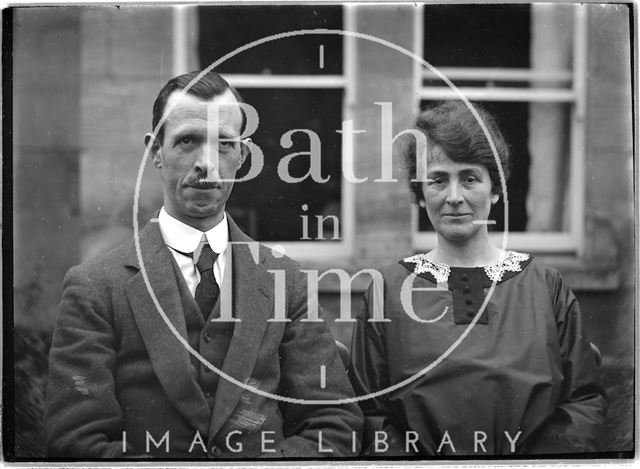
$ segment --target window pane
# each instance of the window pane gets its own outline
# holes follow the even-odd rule
[[[198,49],[200,63],[203,68],[235,49],[246,44],[275,34],[292,31],[321,28],[342,30],[342,6],[245,5],[243,6],[207,6],[199,7],[199,17],[200,39]],[[342,35],[302,35],[271,41],[242,52],[215,69],[221,73],[264,74],[342,74]],[[320,69],[319,46],[324,45],[324,65]]]
[[[264,166],[259,176],[245,183],[236,183],[226,208],[249,235],[260,241],[305,241],[302,215],[306,215],[308,222],[307,238],[318,239],[318,222],[316,216],[340,218],[341,182],[341,135],[335,131],[341,129],[343,91],[318,89],[252,89],[239,89],[245,101],[255,107],[260,118],[258,129],[251,138],[264,152]],[[294,129],[309,129],[316,133],[321,145],[321,177],[331,176],[327,183],[316,183],[310,176],[300,183],[288,183],[282,180],[278,173],[278,164],[285,156],[300,152],[310,152],[310,138],[300,131],[292,135],[293,146],[284,149],[280,144],[283,133]],[[292,177],[302,177],[310,170],[310,158],[304,155],[293,157],[288,167]],[[334,236],[333,220],[327,218],[324,222],[324,239],[329,240]],[[239,178],[249,170],[249,161],[245,163]],[[303,211],[302,204],[308,207]]]
[[[483,67],[503,67],[528,68],[530,64],[529,58],[531,21],[530,6],[525,4],[517,5],[475,5],[468,4],[464,5],[424,5],[424,59],[434,66]]]

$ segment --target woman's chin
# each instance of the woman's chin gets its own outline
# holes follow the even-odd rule
[[[474,227],[464,226],[450,226],[438,231],[438,234],[445,239],[457,243],[462,243],[468,241],[473,238],[477,231]]]

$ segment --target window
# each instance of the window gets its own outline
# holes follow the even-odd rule
[[[584,158],[583,153],[584,84],[586,65],[586,28],[583,8],[578,5],[546,4],[510,4],[466,5],[425,5],[418,13],[418,37],[416,52],[450,79],[472,103],[480,104],[495,116],[511,148],[511,177],[507,185],[509,208],[509,229],[508,246],[513,249],[542,252],[580,254],[582,249],[583,227]],[[417,66],[419,101],[416,106],[422,108],[431,102],[444,99],[457,99],[458,95],[426,67]],[[435,244],[435,234],[424,211],[415,210],[413,244],[417,250],[431,249]],[[494,241],[500,245],[504,226],[504,207],[502,198],[492,211]]]
[[[342,148],[340,130],[349,113],[349,98],[352,92],[350,68],[350,38],[335,34],[309,34],[280,38],[257,45],[232,57],[216,68],[257,111],[260,118],[258,129],[251,137],[264,153],[264,165],[259,175],[247,183],[237,183],[226,209],[244,230],[256,240],[283,245],[288,255],[303,259],[318,259],[326,257],[347,255],[350,251],[353,226],[353,189],[342,181],[342,161],[352,157],[350,148]],[[204,68],[239,47],[272,35],[305,29],[348,29],[349,8],[340,6],[260,5],[239,6],[201,6],[196,11],[198,33],[195,47],[200,68]],[[287,183],[278,175],[278,166],[286,156],[310,151],[311,136],[303,132],[290,132],[295,129],[309,129],[319,138],[321,155],[321,177],[330,179],[326,182],[318,182],[310,176],[297,183]],[[299,178],[310,172],[310,157],[302,155],[288,159],[287,169],[292,177]],[[245,163],[240,178],[249,170],[249,163]]]

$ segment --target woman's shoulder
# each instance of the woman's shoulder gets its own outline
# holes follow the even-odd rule
[[[553,276],[553,269],[538,261],[537,262],[531,254],[512,250],[506,252],[499,261],[483,266],[471,268],[459,268],[464,269],[484,271],[485,282],[503,282],[517,275],[526,270],[534,270],[540,272],[547,271]],[[393,273],[401,272],[407,275],[412,273],[438,283],[443,283],[447,282],[452,269],[457,269],[442,263],[431,261],[426,253],[418,253],[403,258],[393,265],[388,267],[388,272]]]
[[[561,280],[561,275],[559,270],[540,259],[531,255],[530,256],[530,261],[528,267],[530,270],[540,275],[545,277],[548,281],[552,282],[556,282]]]
[[[396,278],[404,278],[412,273],[413,269],[407,268],[402,258],[399,260],[394,262],[386,265],[379,269],[380,273],[385,280],[388,280]]]

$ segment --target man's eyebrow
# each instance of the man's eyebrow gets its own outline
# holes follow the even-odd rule
[[[177,138],[188,136],[201,137],[205,135],[206,133],[207,132],[200,129],[189,128],[185,127],[186,128],[178,128],[174,133],[174,137]]]
[[[220,138],[231,139],[235,139],[240,140],[240,134],[237,134],[234,129],[230,126],[223,126],[218,129],[218,137]]]

